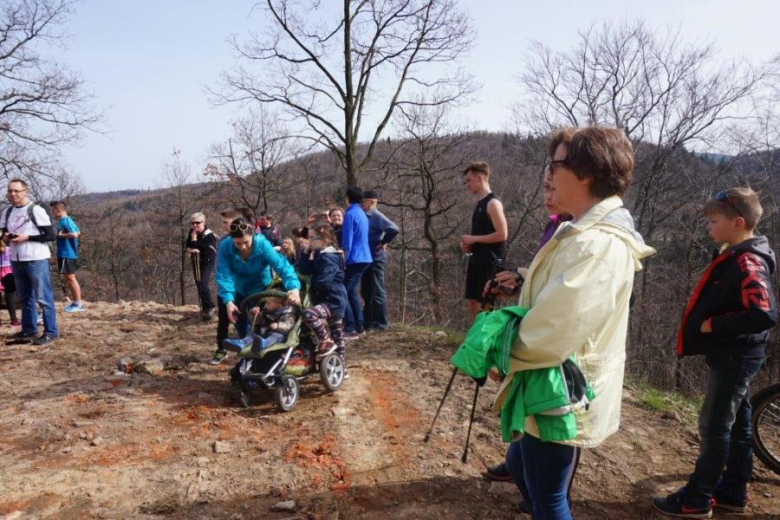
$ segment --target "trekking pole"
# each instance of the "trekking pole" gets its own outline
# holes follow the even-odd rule
[[[200,283],[201,279],[200,267],[199,262],[199,253],[193,253],[191,256],[191,260],[193,267],[194,272],[194,276],[196,283]]]
[[[478,396],[480,388],[480,385],[477,383],[476,385],[472,408],[466,441],[463,454],[461,459],[463,463],[467,463],[467,458],[470,439],[471,432],[474,419],[477,401]]]
[[[425,444],[429,441],[430,436],[444,403],[446,398],[450,391],[454,380],[458,370],[457,368],[454,368],[450,379],[448,383],[443,396],[441,400],[431,425],[424,439]]]

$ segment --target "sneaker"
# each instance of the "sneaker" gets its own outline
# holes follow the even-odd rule
[[[327,340],[322,341],[318,347],[318,356],[323,357],[329,355],[337,349],[337,344],[328,338]]]
[[[65,308],[64,311],[68,313],[79,312],[83,311],[84,309],[83,303],[79,302],[73,302]]]
[[[342,338],[345,340],[355,340],[360,339],[361,335],[356,332],[347,332],[343,333]]]
[[[221,349],[216,351],[213,357],[210,361],[209,364],[214,365],[219,365],[227,356],[227,351]]]
[[[13,334],[8,337],[9,340],[32,340],[36,335],[36,333],[28,333],[21,331],[20,331]]]
[[[16,320],[12,320],[9,326],[11,326],[16,327],[21,326],[21,321],[18,319],[14,319]]]
[[[719,493],[718,493],[717,488],[713,495],[714,503],[714,507],[736,513],[745,513],[749,499],[747,496],[741,500],[737,500]]]
[[[234,352],[241,352],[247,347],[253,345],[253,335],[251,334],[243,338],[231,338],[223,340],[222,347],[227,350]]]
[[[684,488],[675,493],[672,493],[665,497],[653,497],[652,504],[656,510],[665,515],[678,518],[685,518],[704,519],[712,517],[712,507],[715,501],[711,499],[704,507],[695,507],[685,504],[684,499]]]
[[[213,318],[213,311],[211,310],[207,310],[209,311],[204,311],[201,316],[202,320],[205,321],[211,321]]]
[[[512,477],[507,468],[506,463],[502,462],[502,463],[487,467],[486,470],[485,475],[489,480],[503,482],[512,482]]]
[[[33,340],[32,343],[33,345],[38,346],[46,345],[52,343],[58,339],[58,336],[51,334],[47,334],[45,333]]]

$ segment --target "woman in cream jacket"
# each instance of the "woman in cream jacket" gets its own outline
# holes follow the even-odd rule
[[[509,373],[500,389],[495,404],[498,409],[507,398],[514,373],[523,370],[557,366],[573,355],[595,392],[595,400],[577,416],[577,438],[563,443],[541,442],[533,417],[527,417],[524,435],[511,444],[507,454],[507,466],[525,499],[525,507],[532,510],[534,519],[571,519],[567,498],[567,487],[578,447],[596,447],[619,428],[629,306],[635,272],[641,270],[640,260],[655,253],[634,229],[633,220],[620,199],[630,184],[634,162],[632,145],[621,130],[593,126],[558,130],[552,135],[549,151],[554,203],[573,216],[573,221],[561,225],[552,238],[536,255],[529,268],[518,305],[529,309],[513,347]]]

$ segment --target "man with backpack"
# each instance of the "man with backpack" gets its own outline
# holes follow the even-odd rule
[[[13,179],[7,185],[7,200],[13,205],[3,212],[0,218],[0,229],[3,239],[9,246],[16,288],[22,305],[22,330],[9,338],[13,340],[32,340],[33,345],[46,345],[56,340],[59,335],[49,269],[50,250],[46,242],[52,242],[56,239],[55,231],[50,218],[45,209],[31,202],[28,197],[28,184],[20,179]],[[44,333],[36,338],[38,330],[37,304],[40,304],[43,311]]]

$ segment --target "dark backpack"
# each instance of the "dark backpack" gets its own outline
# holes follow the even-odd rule
[[[27,212],[28,218],[40,231],[40,227],[35,216],[34,211],[35,207],[41,207],[46,213],[49,218],[50,222],[53,222],[50,211],[48,207],[44,205],[38,205],[34,203],[30,203],[27,207]],[[6,227],[7,227],[10,216],[14,206],[10,206],[6,211],[5,216]]]

